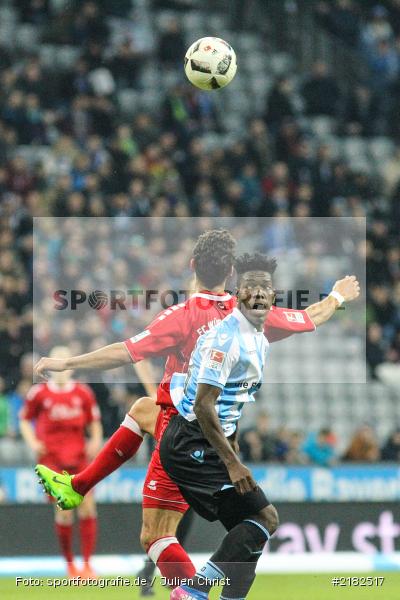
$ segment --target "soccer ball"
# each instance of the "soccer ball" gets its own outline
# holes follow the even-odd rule
[[[222,88],[229,84],[233,79],[236,73],[237,67],[236,54],[232,47],[225,41],[219,38],[211,37],[204,37],[193,43],[186,52],[184,63],[185,72],[190,82],[197,87],[203,90],[212,90]]]

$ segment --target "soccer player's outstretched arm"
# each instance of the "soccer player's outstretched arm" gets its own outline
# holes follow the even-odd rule
[[[124,342],[118,342],[103,347],[97,350],[84,354],[63,359],[59,359],[46,357],[42,357],[34,367],[34,374],[37,378],[47,380],[47,371],[59,371],[83,369],[100,369],[102,370],[115,368],[133,362]]]
[[[40,359],[34,368],[34,375],[39,379],[47,379],[46,371],[58,371],[83,369],[104,370],[116,368],[126,364],[139,362],[146,358],[150,358],[154,356],[165,356],[171,348],[175,347],[176,341],[182,338],[181,325],[181,304],[173,311],[162,311],[145,330],[135,336],[124,341],[111,344],[89,353],[64,359],[56,359],[45,357]],[[139,379],[143,375],[145,379],[149,377],[148,373],[138,373]],[[154,388],[150,388],[150,395],[154,395]]]
[[[360,284],[355,276],[347,276],[340,280],[336,281],[330,294],[321,301],[309,306],[306,311],[316,327],[328,321],[343,302],[348,302],[356,299],[360,293]]]
[[[213,447],[226,466],[233,484],[237,491],[241,494],[254,490],[257,486],[253,478],[249,469],[241,463],[237,455],[225,435],[219,421],[215,408],[215,404],[221,391],[219,387],[204,383],[199,382],[194,407],[194,412],[205,437]]]

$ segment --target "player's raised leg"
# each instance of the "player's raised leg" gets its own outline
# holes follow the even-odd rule
[[[81,472],[74,477],[72,484],[74,489],[83,496],[99,482],[121,466],[125,462],[134,456],[140,447],[145,433],[153,435],[157,419],[160,409],[152,398],[148,397],[142,397],[133,405],[119,428],[111,437],[93,461]]]

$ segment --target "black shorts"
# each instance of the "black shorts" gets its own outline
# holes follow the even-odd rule
[[[191,422],[176,414],[171,419],[161,439],[160,446],[160,456],[162,465],[169,476],[178,486],[184,498],[193,509],[201,516],[210,521],[220,520],[228,530],[244,519],[255,515],[263,508],[270,504],[263,491],[259,487],[255,490],[242,495],[237,492],[233,486],[226,467],[214,449],[206,439],[196,420]]]

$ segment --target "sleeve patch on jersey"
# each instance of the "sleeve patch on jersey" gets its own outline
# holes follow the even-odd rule
[[[148,330],[144,330],[144,331],[137,335],[129,339],[133,343],[135,343],[150,335],[152,333]]]
[[[287,320],[290,322],[305,323],[304,316],[302,312],[290,312],[284,311]]]
[[[207,368],[210,368],[214,370],[221,371],[225,356],[226,353],[219,350],[212,349],[211,352],[209,359],[207,363]]]

